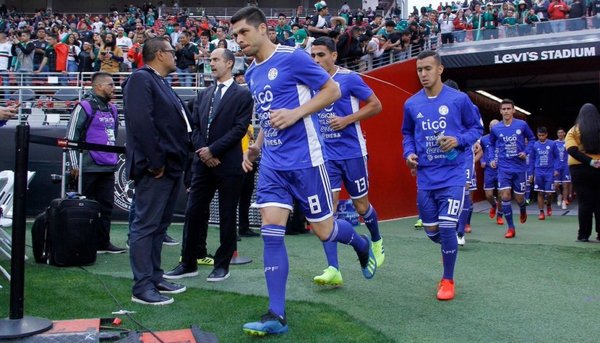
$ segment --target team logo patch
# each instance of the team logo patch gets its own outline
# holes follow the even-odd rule
[[[278,70],[275,68],[271,68],[268,73],[268,78],[269,80],[273,80],[277,78],[278,74]]]
[[[134,186],[133,181],[128,180],[126,176],[125,165],[125,155],[120,153],[117,169],[115,172],[114,201],[114,205],[124,211],[129,211],[131,204],[133,196],[134,190]]]
[[[443,106],[440,106],[438,110],[440,115],[447,115],[449,112],[449,108],[445,105],[441,105]]]
[[[518,135],[522,133],[523,132],[519,129],[517,129],[516,131],[516,135],[517,133]]]

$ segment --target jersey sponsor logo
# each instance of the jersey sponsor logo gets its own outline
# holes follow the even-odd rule
[[[262,91],[254,94],[254,99],[255,103],[261,111],[266,112],[270,110],[271,105],[274,98],[273,93],[271,90],[271,86],[269,85],[265,85]]]
[[[445,105],[441,105],[438,110],[438,111],[440,115],[444,115],[444,116],[448,114],[449,112],[449,108]]]
[[[436,130],[445,129],[447,125],[445,117],[442,117],[437,120],[433,120],[428,119],[421,122],[421,126],[422,130],[426,131],[429,130]]]
[[[502,138],[504,142],[508,142],[513,143],[517,141],[517,136],[513,135],[509,136],[505,136],[501,135]]]
[[[268,79],[272,81],[273,80],[277,78],[278,74],[278,70],[275,68],[271,68],[268,73]]]

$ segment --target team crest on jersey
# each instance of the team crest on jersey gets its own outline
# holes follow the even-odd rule
[[[433,159],[433,156],[431,155],[427,155],[427,159],[430,161],[434,160]]]
[[[440,106],[438,110],[440,115],[447,115],[449,112],[449,108],[445,105],[441,105],[443,106]]]
[[[278,74],[278,70],[275,68],[271,68],[268,73],[268,78],[269,80],[273,80],[277,78]]]
[[[516,135],[517,133],[518,135],[522,133],[523,132],[519,129],[517,129],[516,131]]]

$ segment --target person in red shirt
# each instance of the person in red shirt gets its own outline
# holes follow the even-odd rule
[[[548,8],[549,19],[550,19],[553,32],[562,32],[566,30],[566,24],[565,20],[570,10],[570,8],[564,1],[560,0],[552,0]]]
[[[141,68],[144,64],[142,56],[142,49],[145,38],[144,34],[137,33],[134,38],[135,42],[129,50],[127,54],[127,58],[132,64],[132,71]]]

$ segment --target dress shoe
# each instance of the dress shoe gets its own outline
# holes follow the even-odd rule
[[[169,282],[165,280],[163,280],[163,281],[156,285],[157,290],[162,294],[177,294],[182,293],[187,290],[186,286],[179,284]]]
[[[179,242],[168,235],[165,235],[164,239],[163,240],[163,245],[171,246],[178,245],[179,243]]]
[[[160,294],[158,290],[154,288],[147,290],[142,293],[138,295],[132,295],[131,300],[136,303],[147,305],[165,305],[173,303],[175,299]]]
[[[223,268],[216,268],[211,272],[207,278],[207,281],[212,282],[217,282],[222,281],[228,278],[229,278],[230,274],[228,270],[226,270]]]
[[[244,237],[259,237],[260,235],[260,234],[250,229],[246,230],[244,230],[239,232],[239,236]]]
[[[179,279],[183,278],[196,276],[198,275],[197,266],[191,267],[187,267],[184,263],[180,263],[174,268],[170,271],[163,274],[163,278],[166,279]]]

